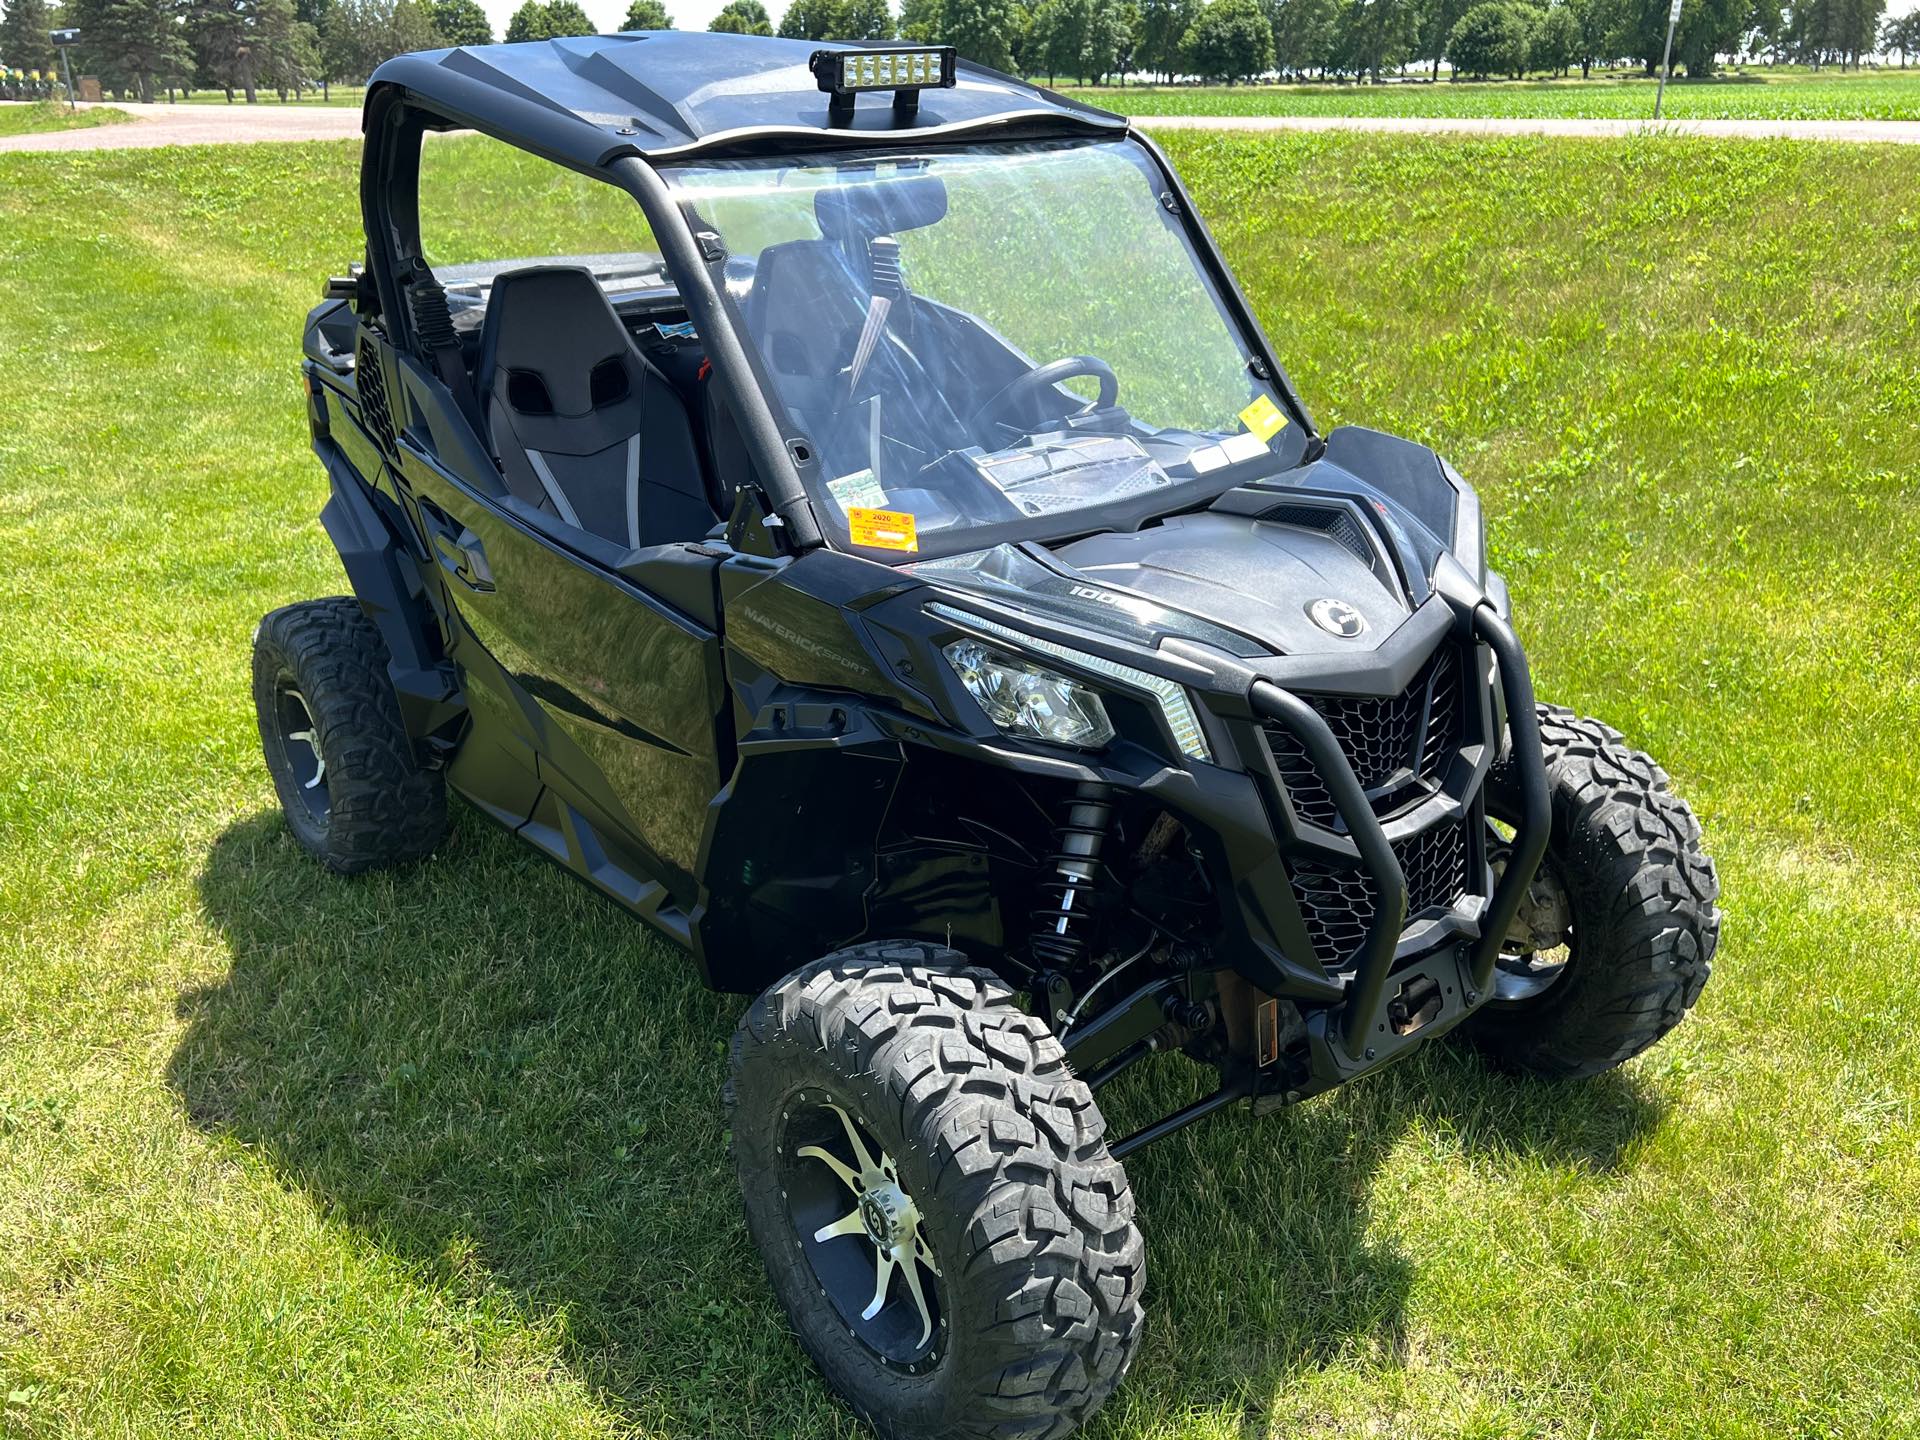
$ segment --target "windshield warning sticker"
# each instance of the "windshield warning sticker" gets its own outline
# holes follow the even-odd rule
[[[908,512],[898,512],[854,506],[847,509],[851,539],[856,545],[910,552],[918,550],[915,514]]]
[[[1239,417],[1249,430],[1263,442],[1269,441],[1287,425],[1288,419],[1271,398],[1263,394],[1239,413]]]

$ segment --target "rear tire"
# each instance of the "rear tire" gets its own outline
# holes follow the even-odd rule
[[[337,597],[288,605],[266,616],[254,634],[253,690],[265,759],[290,828],[300,844],[333,871],[349,874],[404,864],[428,856],[444,836],[447,822],[444,777],[417,764],[388,674],[388,652],[376,628],[352,597]]]
[[[1496,975],[1496,996],[1463,1026],[1464,1036],[1503,1068],[1556,1078],[1585,1077],[1610,1069],[1647,1049],[1680,1022],[1708,981],[1719,932],[1718,880],[1691,809],[1672,792],[1666,772],[1609,726],[1545,704],[1538,711],[1553,809],[1549,848]],[[1488,807],[1495,819],[1519,813],[1517,783],[1505,764],[1488,778]],[[1522,957],[1558,938],[1565,951],[1559,974],[1523,963]]]
[[[1144,1251],[1124,1170],[1107,1152],[1101,1115],[1044,1023],[1018,1009],[1006,984],[950,949],[893,941],[852,947],[794,972],[755,1000],[735,1034],[726,1099],[748,1228],[800,1341],[833,1387],[884,1437],[920,1440],[1064,1436],[1099,1408],[1122,1379],[1141,1331]],[[794,1142],[808,1115],[842,1111],[870,1138],[910,1204],[929,1263],[921,1272],[939,1319],[935,1337],[915,1349],[916,1323],[896,1347],[878,1329],[888,1309],[866,1324],[833,1289],[832,1263],[788,1193],[813,1182],[796,1153],[820,1148]],[[873,1254],[873,1239],[847,1230],[827,1242],[848,1254]]]

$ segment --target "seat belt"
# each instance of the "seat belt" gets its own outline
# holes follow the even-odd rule
[[[889,312],[893,305],[904,293],[905,288],[900,265],[898,240],[890,236],[877,236],[868,242],[871,298],[852,361],[848,369],[848,402],[854,398],[860,379],[876,345],[884,332]]]
[[[637,432],[628,438],[626,456],[627,520],[630,549],[640,549],[640,476],[641,434]]]
[[[422,259],[416,257],[406,290],[416,341],[486,452],[500,465],[481,417],[478,397],[452,324],[445,291]]]

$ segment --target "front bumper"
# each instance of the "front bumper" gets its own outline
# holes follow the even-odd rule
[[[1473,872],[1485,876],[1478,783],[1433,796],[1414,819],[1383,822],[1356,772],[1352,758],[1320,710],[1301,696],[1263,680],[1253,684],[1250,699],[1257,718],[1284,731],[1303,752],[1344,834],[1312,843],[1357,873],[1370,904],[1351,955],[1321,958],[1341,983],[1339,1000],[1303,1010],[1316,1090],[1376,1067],[1458,1024],[1488,997],[1501,945],[1545,850],[1550,826],[1548,793],[1531,682],[1524,655],[1508,626],[1483,602],[1466,616],[1469,639],[1492,654],[1512,744],[1511,761],[1520,803],[1509,860],[1490,894],[1463,893],[1445,913],[1427,915],[1408,931],[1409,867],[1421,853],[1419,841],[1447,824],[1460,827],[1455,844],[1469,844]],[[1296,900],[1304,893],[1298,875],[1315,861],[1295,857],[1289,863]]]

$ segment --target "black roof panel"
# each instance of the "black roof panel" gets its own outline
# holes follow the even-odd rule
[[[437,110],[580,168],[598,168],[627,153],[662,159],[693,152],[811,147],[852,137],[879,143],[1021,124],[1058,133],[1124,132],[1125,119],[963,60],[955,88],[923,90],[917,113],[897,116],[887,92],[860,95],[850,124],[828,126],[828,102],[807,65],[814,52],[863,46],[699,32],[661,31],[430,51],[396,57],[377,68],[371,85],[399,84]]]

